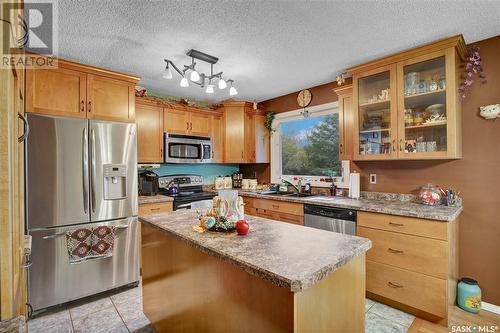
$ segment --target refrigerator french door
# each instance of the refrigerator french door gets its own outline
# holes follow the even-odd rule
[[[28,276],[28,292],[29,302],[35,311],[138,281],[139,277],[137,202],[137,174],[136,129],[135,124],[58,117],[33,114],[27,114],[31,130],[27,143],[26,170],[27,228],[32,237],[32,263]],[[66,245],[66,232],[82,228],[93,228],[102,225],[114,226],[116,230],[112,257],[91,259],[76,264],[69,261]]]

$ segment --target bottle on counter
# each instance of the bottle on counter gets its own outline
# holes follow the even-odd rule
[[[223,180],[223,188],[226,189],[231,189],[232,187],[232,177],[228,175],[226,175]]]
[[[219,175],[215,179],[215,190],[219,190],[224,189],[224,177],[223,177]]]

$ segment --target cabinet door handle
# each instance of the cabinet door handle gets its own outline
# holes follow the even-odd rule
[[[190,130],[192,130],[193,129],[192,122],[190,124]]]
[[[395,226],[400,227],[405,225],[400,223],[389,222],[390,227],[391,226]]]
[[[389,287],[394,288],[403,288],[403,286],[397,283],[394,283],[389,281],[388,284]]]
[[[30,129],[29,123],[28,122],[24,115],[22,113],[18,113],[18,118],[22,120],[23,122],[24,129],[24,133],[19,137],[18,138],[18,143],[25,141],[29,133]]]
[[[241,158],[245,157],[244,156],[244,152],[242,150],[241,154]]]
[[[388,248],[388,251],[392,253],[399,254],[405,253],[403,252],[405,251],[389,248]]]
[[[85,103],[83,99],[81,102],[81,112],[84,112],[85,110]]]
[[[396,140],[394,139],[392,143],[393,152],[396,152]]]
[[[340,154],[344,153],[343,152],[343,143],[340,143],[339,148],[340,146]]]
[[[400,139],[400,150],[402,153],[403,149],[403,139]]]
[[[90,113],[91,112],[91,108],[92,102],[90,101],[88,101],[88,112]]]
[[[189,122],[186,122],[187,126],[187,128],[185,129],[189,130]]]

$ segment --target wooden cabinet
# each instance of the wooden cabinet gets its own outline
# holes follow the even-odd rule
[[[255,216],[257,216],[270,219],[294,224],[303,225],[304,223],[304,215],[303,204],[287,202],[278,200],[244,197],[245,210],[245,214]]]
[[[137,139],[138,163],[162,163],[164,159],[163,152],[163,107],[152,104],[147,104],[137,103],[136,108]]]
[[[171,202],[162,202],[160,203],[156,203],[140,204],[139,207],[139,216],[145,216],[160,213],[169,212],[173,211],[173,203]]]
[[[210,114],[196,111],[195,112],[182,109],[166,108],[164,115],[164,127],[166,133],[175,134],[191,135],[206,136],[210,136]]]
[[[435,221],[374,213],[358,212],[358,220],[357,235],[372,240],[372,247],[367,253],[367,275],[366,286],[368,295],[375,299],[419,316],[428,320],[446,325],[448,318],[448,306],[454,304],[456,283],[458,278],[458,220],[451,222]]]
[[[117,121],[134,122],[135,118],[135,83],[127,82],[115,79],[97,75],[87,74],[87,115],[89,119],[96,119],[112,121]]]
[[[58,60],[52,68],[38,68],[26,70],[26,87],[27,91],[26,106],[26,111],[30,112],[67,117],[72,117],[127,122],[133,122],[135,117],[135,84],[139,78],[124,74],[114,72],[63,60]]]
[[[210,135],[212,139],[212,159],[214,163],[222,163],[223,161],[224,148],[223,139],[224,133],[223,120],[221,115],[211,115],[211,133]]]
[[[334,89],[334,92],[338,95],[339,115],[339,154],[341,160],[352,160],[353,156],[354,120],[354,114],[352,104],[352,84],[339,87]]]
[[[183,110],[179,110],[170,108],[164,109],[164,132],[171,134],[188,134],[190,128],[189,119],[189,113]]]
[[[194,135],[205,136],[210,136],[211,122],[210,115],[206,113],[198,112],[189,112],[190,134]]]
[[[87,85],[87,76],[84,72],[61,68],[45,69],[41,68],[35,70],[31,69],[26,71],[27,79],[27,91],[26,112],[32,112],[53,115],[82,118],[86,118],[86,105],[87,97],[86,93]]]
[[[461,158],[461,105],[458,99],[457,84],[461,61],[465,59],[466,49],[462,35],[446,39],[348,69],[353,75],[353,89],[354,133],[353,160],[412,159],[450,159]]]
[[[227,163],[269,163],[270,158],[269,147],[269,143],[270,137],[269,132],[264,125],[264,116],[260,110],[253,110],[253,103],[232,101],[225,101],[220,109],[224,114],[224,126],[225,130],[224,141],[224,161]]]

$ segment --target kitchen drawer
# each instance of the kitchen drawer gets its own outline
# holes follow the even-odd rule
[[[449,224],[448,222],[436,221],[414,218],[383,214],[363,212],[358,212],[357,219],[358,226],[385,230],[408,234],[444,240],[447,240],[447,228]]]
[[[304,225],[304,217],[299,215],[295,215],[286,213],[279,213],[278,220],[284,222],[286,222],[299,225]]]
[[[367,291],[396,301],[437,316],[443,318],[447,317],[447,304],[446,300],[447,294],[447,280],[440,279],[379,263],[370,260],[366,260],[366,283]]]
[[[303,204],[300,204],[282,201],[275,200],[261,199],[253,199],[253,207],[277,212],[282,212],[294,215],[303,216],[304,214],[303,208]]]
[[[270,210],[259,208],[254,208],[254,215],[257,216],[269,219],[278,220],[279,214],[279,213]]]
[[[448,243],[445,241],[409,235],[386,231],[362,227],[357,227],[357,235],[363,237],[370,239],[372,242],[372,247],[367,253],[367,259],[386,264],[437,277],[443,279],[447,279],[448,265],[448,250],[447,252]]]
[[[171,202],[163,202],[161,203],[157,203],[143,204],[139,205],[139,215],[142,216],[165,212],[169,212],[173,210],[173,203]]]

